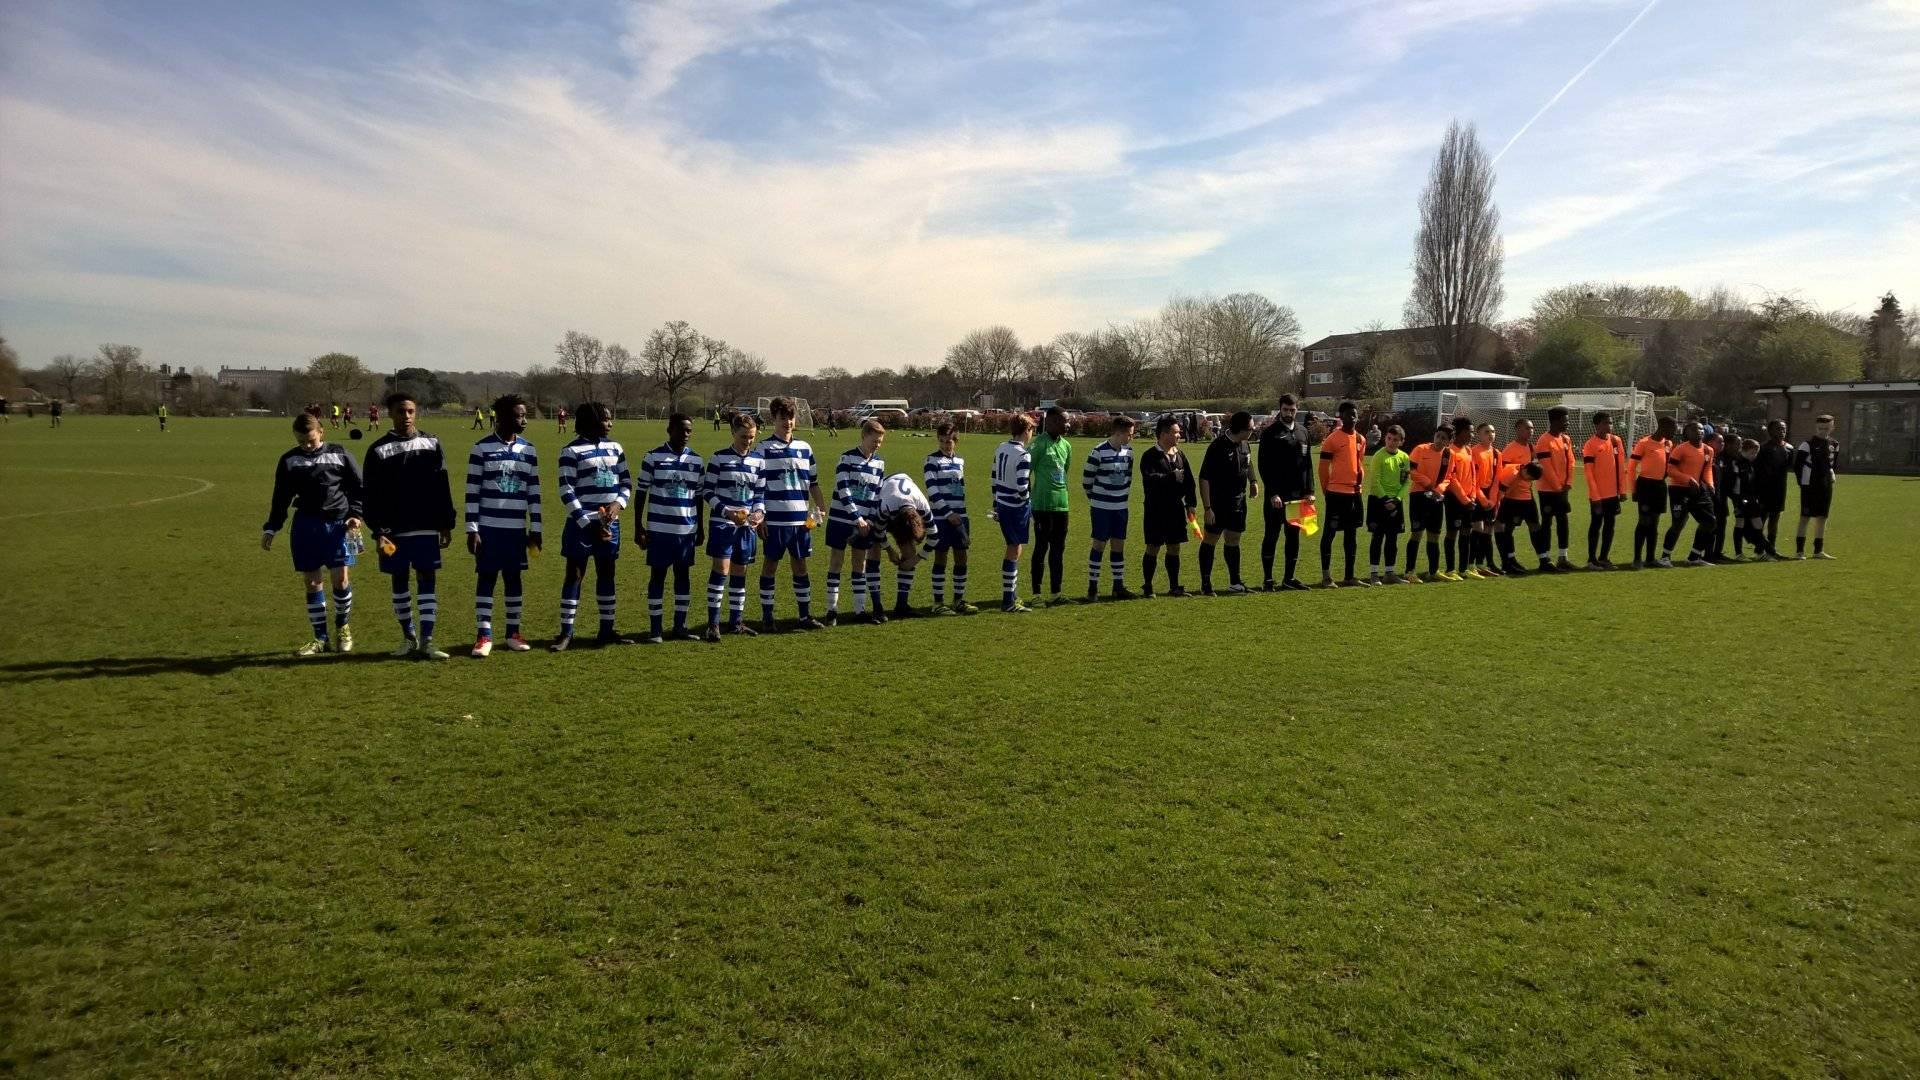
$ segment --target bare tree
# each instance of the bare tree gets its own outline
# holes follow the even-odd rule
[[[1405,309],[1409,325],[1430,326],[1442,368],[1466,366],[1482,324],[1491,324],[1503,300],[1503,244],[1499,231],[1499,215],[1491,197],[1495,179],[1488,157],[1472,124],[1464,128],[1456,121],[1449,126],[1420,202],[1421,225],[1415,244],[1413,288]]]
[[[706,377],[719,359],[731,348],[723,341],[702,335],[683,320],[672,320],[652,332],[642,352],[646,373],[652,382],[667,393],[669,408],[677,410],[680,391],[685,387]]]
[[[604,347],[598,338],[578,331],[569,330],[564,333],[562,341],[555,348],[558,368],[573,380],[580,402],[597,400],[595,392],[599,387],[604,358]]]
[[[1158,356],[1159,330],[1153,319],[1141,319],[1127,324],[1113,324],[1098,335],[1092,359],[1094,375],[1103,393],[1124,399],[1137,399],[1143,396],[1151,384]]]
[[[1018,368],[1021,381],[1032,385],[1037,393],[1048,396],[1059,376],[1059,363],[1056,351],[1049,344],[1036,344],[1027,348],[1022,355]]]
[[[88,365],[72,354],[62,354],[52,359],[45,370],[52,379],[61,389],[61,399],[65,401],[77,400],[78,390],[82,381],[89,377]]]
[[[105,405],[109,411],[119,412],[124,410],[148,368],[140,359],[142,351],[139,347],[116,344],[101,344],[98,355],[90,364],[93,376],[99,380]]]
[[[1209,326],[1216,352],[1221,395],[1246,397],[1293,384],[1299,353],[1301,327],[1292,309],[1255,293],[1234,293],[1211,304]]]
[[[537,413],[545,414],[550,411],[550,405],[560,402],[565,392],[568,375],[553,367],[534,363],[520,376],[519,391]]]
[[[820,403],[828,408],[836,408],[848,399],[848,387],[854,376],[845,368],[838,366],[828,366],[821,369],[817,377],[821,385],[827,390],[826,399]]]
[[[625,347],[617,343],[605,345],[602,355],[600,380],[607,393],[608,403],[616,416],[620,414],[636,382],[642,375],[641,366]]]
[[[1057,335],[1052,343],[1061,375],[1068,381],[1068,394],[1078,393],[1082,382],[1090,378],[1092,371],[1091,360],[1095,344],[1095,335],[1070,331]]]
[[[730,350],[716,363],[712,375],[715,392],[722,404],[735,404],[745,402],[755,395],[767,377],[768,365],[764,358],[736,348]]]
[[[945,365],[959,384],[977,395],[989,391],[1009,378],[1020,362],[1023,352],[1017,336],[1012,329],[1002,324],[973,331],[948,350]]]

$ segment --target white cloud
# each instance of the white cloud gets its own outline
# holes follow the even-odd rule
[[[635,93],[643,99],[655,98],[672,88],[685,68],[701,58],[754,38],[761,16],[784,4],[787,0],[631,0],[622,47],[636,64]]]

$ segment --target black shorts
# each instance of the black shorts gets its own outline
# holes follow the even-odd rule
[[[1366,513],[1367,517],[1366,526],[1370,533],[1393,534],[1403,531],[1405,518],[1404,505],[1400,500],[1377,496],[1369,496],[1367,500]]]
[[[1539,513],[1534,501],[1530,499],[1503,499],[1498,509],[1498,523],[1509,527],[1523,523],[1532,528],[1537,528],[1539,523]]]
[[[1239,500],[1237,505],[1214,506],[1215,525],[1207,527],[1202,516],[1203,529],[1207,534],[1216,535],[1226,532],[1241,533],[1246,532],[1247,512],[1244,500]]]
[[[1782,486],[1776,489],[1763,490],[1759,493],[1758,502],[1760,506],[1761,512],[1768,514],[1779,514],[1784,512],[1787,504],[1787,490]]]
[[[1590,518],[1607,518],[1616,517],[1620,514],[1621,503],[1619,499],[1610,498],[1590,501]]]
[[[1474,504],[1465,503],[1453,498],[1447,498],[1445,502],[1445,518],[1448,531],[1457,532],[1467,527],[1474,520]]]
[[[1360,495],[1356,493],[1352,494],[1330,493],[1323,496],[1324,504],[1322,510],[1323,526],[1329,529],[1358,528],[1365,524]]]
[[[1477,524],[1492,524],[1496,518],[1495,508],[1482,505],[1476,503],[1473,508],[1471,520]]]
[[[1800,490],[1800,516],[1805,517],[1815,517],[1824,518],[1829,516],[1832,497],[1832,488],[1826,487],[1803,486]]]
[[[1634,491],[1634,501],[1645,511],[1649,511],[1657,514],[1666,512],[1667,506],[1667,486],[1663,479],[1655,477],[1643,477],[1636,480]]]
[[[1445,519],[1447,499],[1434,496],[1430,493],[1412,494],[1407,502],[1412,532],[1437,532],[1441,530]]]
[[[1556,516],[1568,516],[1571,512],[1570,497],[1568,491],[1552,492],[1543,491],[1537,493],[1539,512],[1543,518],[1551,519]]]
[[[1158,546],[1182,543],[1190,537],[1183,510],[1171,511],[1149,511],[1143,515],[1143,539],[1147,546]]]

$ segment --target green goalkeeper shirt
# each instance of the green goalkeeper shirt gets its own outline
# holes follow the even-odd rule
[[[1367,471],[1366,492],[1370,495],[1405,501],[1410,484],[1410,460],[1408,454],[1399,450],[1388,450],[1383,448],[1370,459]]]

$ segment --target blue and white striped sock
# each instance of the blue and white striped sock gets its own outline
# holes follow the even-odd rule
[[[1088,586],[1090,593],[1098,588],[1102,552],[1099,547],[1090,549],[1088,568]]]
[[[352,588],[349,584],[334,588],[333,596],[336,628],[343,629],[349,625],[352,607]]]
[[[837,613],[841,581],[841,572],[830,570],[827,576],[827,613],[832,614]]]
[[[953,574],[953,604],[958,605],[964,602],[967,585],[967,570],[963,568],[956,568]]]
[[[794,579],[794,586],[797,605],[800,618],[805,619],[810,617],[811,596],[810,577],[806,576],[799,576]]]
[[[647,594],[647,602],[651,633],[655,636],[662,636],[664,619],[664,581],[654,580],[649,583]]]
[[[743,623],[746,599],[746,580],[744,576],[730,577],[728,586],[730,625],[739,625]]]
[[[1123,585],[1126,569],[1123,553],[1118,547],[1111,547],[1109,551],[1109,564],[1112,583],[1117,588]]]
[[[935,569],[930,572],[934,605],[941,606],[944,602],[946,574],[944,570]]]
[[[904,608],[908,605],[915,575],[911,569],[896,569],[896,606]]]
[[[1019,572],[1018,562],[1013,560],[1003,560],[1002,567],[1003,589],[1003,605],[1009,607],[1013,606],[1018,602]]]
[[[437,595],[432,592],[422,592],[418,598],[418,614],[421,639],[432,639],[437,621]]]
[[[307,610],[314,637],[321,640],[329,639],[325,591],[311,589],[307,594]]]
[[[413,616],[413,599],[411,591],[407,586],[396,580],[392,597],[393,612],[405,639],[413,640],[415,636]]]
[[[759,579],[759,594],[763,620],[770,622],[774,617],[775,596],[774,579],[770,576],[764,576]]]
[[[710,572],[707,589],[707,608],[709,626],[719,626],[721,611],[728,577],[717,571]]]
[[[560,636],[569,636],[573,634],[580,602],[581,585],[577,582],[563,584],[560,606]]]
[[[477,594],[475,600],[475,616],[477,637],[490,638],[492,634],[492,614],[494,603],[494,597],[490,594]]]

